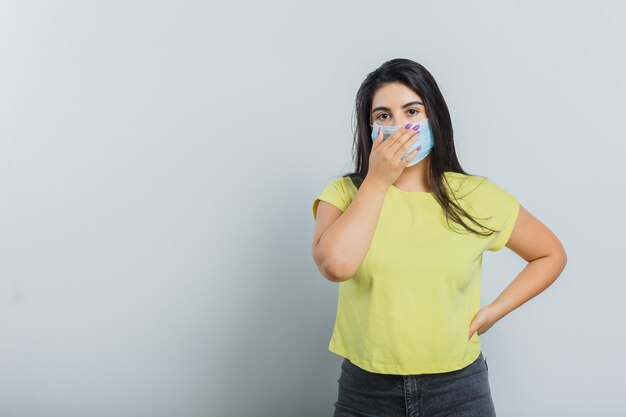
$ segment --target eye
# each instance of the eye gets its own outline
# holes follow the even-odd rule
[[[415,113],[410,113],[411,116],[413,116],[418,113],[419,113],[419,110],[412,108],[408,110],[409,112],[413,111]],[[386,113],[380,113],[382,114],[378,115],[376,119],[379,120],[386,120],[387,118],[382,119],[380,118],[384,115],[389,115]]]

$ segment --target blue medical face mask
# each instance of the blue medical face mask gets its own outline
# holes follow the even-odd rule
[[[417,140],[412,145],[407,152],[400,158],[403,159],[414,150],[421,145],[421,149],[417,153],[413,159],[408,163],[407,167],[415,165],[427,156],[431,151],[434,146],[434,142],[432,132],[428,123],[429,119],[426,119],[412,124],[411,129],[417,125],[419,125],[418,131],[422,133],[417,136]],[[372,141],[374,141],[378,135],[379,128],[382,128],[383,136],[383,141],[400,128],[404,128],[404,126],[384,126],[374,122],[372,126]]]

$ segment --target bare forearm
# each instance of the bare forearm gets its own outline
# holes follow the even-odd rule
[[[496,299],[491,303],[498,316],[498,320],[528,301],[540,293],[553,283],[564,269],[567,260],[563,254],[555,254],[548,256],[539,258],[528,263],[512,282],[508,285]]]
[[[369,249],[380,215],[387,187],[379,183],[371,181],[366,177],[349,205],[341,216],[324,232],[318,244],[327,259],[328,269],[333,269],[337,281],[343,281],[349,279],[357,271]]]

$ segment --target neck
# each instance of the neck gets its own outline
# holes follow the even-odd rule
[[[405,191],[424,192],[432,192],[429,180],[430,162],[431,156],[430,154],[415,165],[410,167],[405,168],[398,178],[393,184],[397,187]]]

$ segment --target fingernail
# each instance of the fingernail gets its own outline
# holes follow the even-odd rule
[[[407,123],[409,124],[405,125],[405,128],[408,129],[411,127],[411,123]]]
[[[421,144],[418,148],[415,149],[419,151],[422,147]]]
[[[417,131],[419,129],[420,125],[418,124],[416,124],[413,128],[413,130]]]

